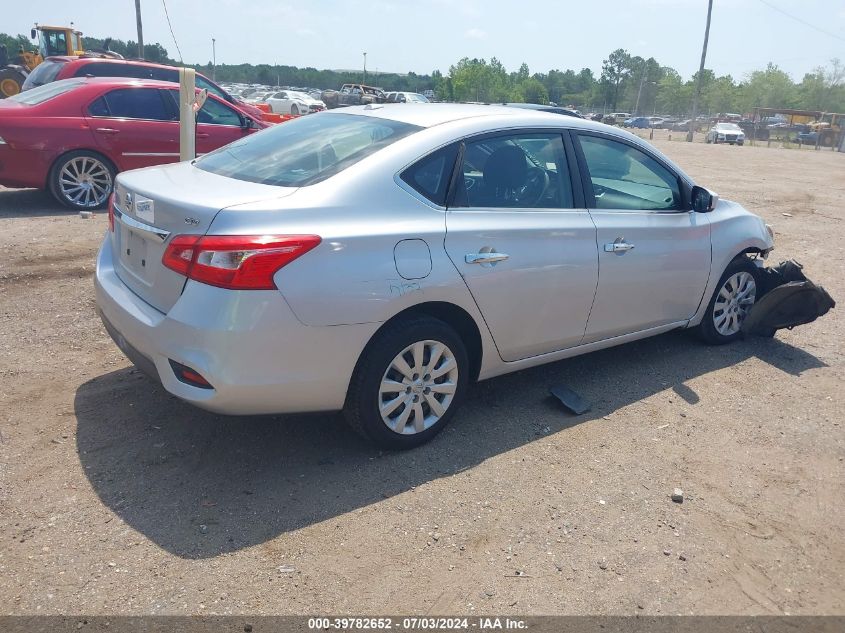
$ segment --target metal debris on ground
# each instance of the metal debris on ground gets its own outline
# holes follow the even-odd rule
[[[580,415],[592,409],[590,403],[578,394],[569,388],[563,385],[558,385],[550,388],[550,393],[554,396],[568,409],[576,415]]]

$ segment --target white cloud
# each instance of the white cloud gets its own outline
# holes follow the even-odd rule
[[[471,28],[465,32],[465,37],[469,39],[477,39],[479,40],[487,38],[487,33],[481,29],[475,28]]]
[[[300,36],[307,37],[313,36],[317,34],[315,30],[308,28],[298,28],[295,33]]]

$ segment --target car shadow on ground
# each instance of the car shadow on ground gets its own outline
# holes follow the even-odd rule
[[[539,438],[603,416],[666,389],[673,389],[689,404],[699,398],[685,382],[756,356],[791,376],[826,365],[811,354],[776,339],[753,339],[725,347],[706,347],[688,334],[677,332],[482,382],[471,388],[464,406],[451,425],[428,445],[405,453],[383,453],[357,437],[338,414],[250,417],[227,417],[204,412],[177,400],[137,370],[127,368],[102,375],[80,386],[75,396],[78,453],[83,469],[103,503],[126,523],[169,552],[190,559],[207,558],[259,544],[286,532],[328,519],[383,500],[440,477],[449,476]],[[569,415],[548,393],[549,386],[564,383],[592,402],[592,411],[579,416]]]
[[[61,205],[46,191],[35,189],[8,189],[0,187],[0,219],[48,216],[65,216],[75,214],[76,212]],[[103,209],[94,213],[106,213]]]

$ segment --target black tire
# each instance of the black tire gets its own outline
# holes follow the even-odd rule
[[[299,110],[297,105],[295,104],[294,103],[291,107],[291,114],[294,115],[299,115]]]
[[[5,98],[13,96],[21,92],[22,86],[25,80],[25,76],[20,72],[12,68],[0,68],[0,98]]]
[[[710,300],[703,318],[697,329],[700,337],[707,343],[713,345],[720,345],[729,343],[743,337],[742,332],[738,329],[734,332],[727,335],[717,329],[714,311],[719,311],[717,317],[721,317],[724,311],[716,309],[716,302],[727,281],[735,275],[742,273],[749,273],[755,285],[751,306],[758,299],[760,286],[758,269],[748,258],[743,255],[731,261],[722,275]],[[738,313],[736,319],[740,325],[745,314]]]
[[[344,413],[353,429],[382,448],[394,450],[406,450],[428,442],[447,425],[462,402],[469,380],[470,367],[465,346],[454,329],[442,321],[428,316],[414,316],[394,322],[378,333],[367,346],[359,359],[349,386]],[[457,378],[453,383],[449,373],[425,383],[421,374],[415,382],[411,380],[416,373],[406,380],[393,369],[393,361],[404,351],[419,342],[434,342],[444,345],[446,349],[443,356],[438,358],[434,372],[444,369],[450,357],[455,363]],[[389,427],[382,417],[379,406],[393,400],[383,400],[381,386],[385,376],[397,382],[401,378],[403,384],[417,392],[396,391],[396,400],[403,400],[388,416],[395,415],[396,427],[401,423],[406,433],[401,433]],[[427,400],[437,395],[422,390],[421,386],[441,379],[455,389],[449,400],[445,394],[440,402],[447,402],[444,413],[437,417]],[[417,420],[418,410],[424,414],[419,419],[425,421],[430,414],[436,418],[427,428],[413,433],[409,427]],[[429,361],[431,351],[427,346],[422,365]],[[401,418],[406,409],[410,410],[403,423]],[[410,404],[414,397],[419,404]]]
[[[63,155],[56,160],[50,171],[48,178],[48,187],[50,192],[57,201],[69,208],[75,210],[92,210],[104,208],[113,189],[116,170],[110,160],[98,153],[88,150],[76,150]],[[65,193],[62,182],[62,173],[66,166],[80,160],[93,162],[86,162],[91,168],[98,186],[92,188],[94,192],[90,197],[84,197],[77,201]],[[102,194],[101,185],[105,190],[105,195]]]

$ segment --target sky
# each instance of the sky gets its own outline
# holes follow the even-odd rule
[[[429,73],[436,68],[444,72],[461,58],[498,58],[508,70],[516,70],[525,61],[532,73],[589,67],[599,76],[602,60],[617,47],[677,69],[685,79],[698,70],[708,0],[444,0],[300,0],[295,3],[282,0],[165,0],[175,36],[185,62],[203,64],[212,60],[212,38],[216,39],[217,63],[281,64],[322,69],[360,69],[366,52],[367,71]],[[738,79],[772,61],[799,82],[804,74],[836,57],[845,60],[845,0],[715,0],[706,67]],[[73,23],[86,35],[136,40],[135,0],[40,0],[27,12],[21,3],[5,16],[0,30],[26,34],[35,21],[47,24]],[[179,58],[161,0],[141,0],[145,43],[161,42],[172,58]]]

